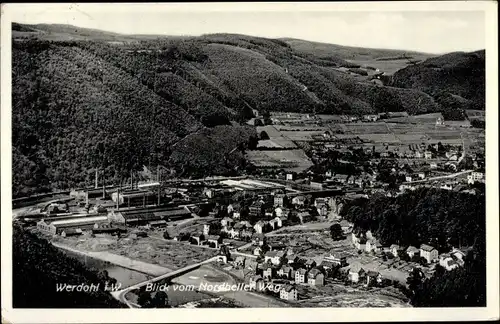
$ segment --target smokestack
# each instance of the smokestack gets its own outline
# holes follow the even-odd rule
[[[98,170],[96,167],[95,174],[95,189],[99,188],[98,187]]]
[[[160,192],[161,186],[160,182],[161,178],[160,180],[161,176],[160,178],[159,167],[158,170],[157,176],[158,180],[158,201],[157,205],[159,206],[160,204]]]

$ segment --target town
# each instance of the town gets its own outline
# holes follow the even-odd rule
[[[332,296],[345,296],[352,292],[375,291],[381,295],[370,302],[361,297],[367,305],[408,304],[398,291],[415,270],[430,278],[439,266],[448,271],[464,266],[467,249],[454,245],[445,253],[427,241],[416,247],[382,241],[370,230],[364,230],[344,217],[343,207],[350,202],[377,196],[396,197],[421,188],[432,188],[475,195],[477,188],[484,184],[484,129],[474,127],[478,112],[471,112],[471,118],[462,122],[446,121],[440,113],[410,116],[405,113],[388,113],[358,117],[274,112],[263,116],[254,110],[255,117],[248,123],[255,126],[259,138],[257,146],[246,154],[252,164],[241,176],[194,179],[166,178],[166,171],[144,168],[143,172],[129,179],[130,183],[121,187],[104,183],[96,172],[94,186],[36,197],[43,202],[34,207],[26,207],[32,198],[14,200],[15,220],[34,233],[51,241],[53,245],[149,275],[147,279],[116,292],[116,297],[131,307],[144,307],[156,292],[146,292],[143,287],[150,283],[201,284],[210,280],[248,284],[252,287],[265,287],[251,292],[210,292],[212,297],[230,299],[245,306],[315,307],[319,305],[335,305]],[[190,297],[180,298],[179,305],[191,304]]]

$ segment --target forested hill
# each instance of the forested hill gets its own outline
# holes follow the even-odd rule
[[[106,178],[115,182],[145,165],[152,166],[159,164],[170,167],[183,176],[205,173],[232,174],[244,164],[243,147],[256,132],[242,124],[252,116],[252,110],[358,114],[391,111],[407,111],[412,114],[440,111],[441,107],[432,97],[418,90],[395,88],[372,83],[374,72],[335,55],[321,56],[296,50],[284,41],[230,34],[216,34],[197,37],[160,37],[116,34],[64,25],[31,25],[13,24],[12,76],[13,88],[13,195],[19,196],[38,191],[90,184],[94,167],[104,168]],[[209,152],[200,148],[208,147],[214,143],[219,144]]]
[[[415,89],[425,92],[433,96],[440,105],[446,107],[455,112],[460,109],[485,109],[485,50],[473,52],[455,52],[436,57],[430,58],[421,63],[409,66],[396,72],[393,76],[392,81],[392,85],[396,87]]]
[[[452,247],[468,250],[464,266],[452,271],[445,271],[443,267],[438,266],[433,276],[424,280],[413,272],[407,280],[412,291],[411,302],[416,307],[484,307],[486,303],[486,224],[485,193],[484,186],[478,186],[476,195],[429,188],[421,188],[393,198],[382,195],[366,199],[362,198],[348,202],[341,211],[341,215],[354,223],[354,231],[360,230],[364,231],[371,230],[384,246],[395,244],[405,247],[412,245],[418,247],[422,244],[431,244],[441,253],[449,252]]]
[[[40,238],[33,234],[28,232],[18,225],[13,226],[13,276],[12,280],[13,302],[13,308],[122,308],[127,307],[112,297],[109,291],[105,291],[106,281],[111,285],[117,285],[116,279],[110,278],[106,272],[101,273],[85,267],[81,262],[64,254],[45,240]],[[57,284],[61,289],[63,284],[70,285],[98,285],[99,289],[90,292],[78,291],[57,291]]]

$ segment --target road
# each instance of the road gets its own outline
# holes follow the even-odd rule
[[[403,182],[403,184],[408,184],[423,183],[437,180],[444,179],[452,178],[456,177],[469,173],[473,172],[475,170],[466,170],[464,171],[458,172],[453,174],[442,176],[427,178],[422,180],[418,180],[410,182]]]

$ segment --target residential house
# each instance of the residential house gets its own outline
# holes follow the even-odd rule
[[[252,238],[253,233],[253,229],[241,229],[240,231],[239,238],[242,240],[247,240]]]
[[[298,213],[297,216],[299,219],[301,223],[305,223],[311,220],[312,217],[311,216],[309,212],[310,211],[302,211]]]
[[[346,184],[348,180],[349,176],[344,174],[336,174],[333,176],[333,180],[341,184]]]
[[[263,246],[266,242],[266,238],[264,234],[260,233],[254,233],[252,236],[252,243],[256,245]]]
[[[275,208],[274,212],[276,216],[281,218],[284,214],[284,208],[280,207],[276,207],[278,208]]]
[[[263,233],[263,227],[264,229],[265,222],[261,221],[258,221],[253,227],[256,233],[261,234]]]
[[[232,218],[226,217],[225,217],[221,220],[221,224],[223,228],[227,228],[232,226],[234,222]]]
[[[270,262],[275,265],[279,265],[283,259],[284,257],[284,251],[269,251],[265,253],[264,258],[264,262]]]
[[[251,288],[258,290],[261,290],[264,285],[263,284],[263,280],[262,276],[258,275],[254,275],[256,276],[250,277],[249,282],[250,289]]]
[[[292,275],[293,268],[287,265],[283,265],[277,272],[277,274],[281,277],[283,277],[289,279],[291,278],[291,273]]]
[[[476,171],[471,173],[467,176],[468,182],[469,184],[473,184],[476,182],[483,182],[484,180],[484,173],[482,172],[478,172]]]
[[[324,258],[324,261],[329,261],[336,265],[340,265],[342,267],[346,265],[347,265],[347,256],[343,253],[334,253],[329,255]]]
[[[368,271],[366,274],[366,284],[367,286],[371,284],[369,283],[381,283],[382,281],[382,277],[380,273],[378,272],[372,271]]]
[[[298,299],[297,288],[296,290],[295,286],[291,285],[287,284],[289,285],[284,285],[280,291],[280,298],[284,300],[292,301],[296,301]]]
[[[269,224],[272,226],[273,230],[277,229],[283,226],[282,221],[280,217],[276,217],[269,221]]]
[[[241,217],[241,215],[239,211],[234,211],[232,215],[232,218],[235,220],[239,220]]]
[[[327,217],[328,215],[328,209],[327,205],[322,205],[322,206],[317,208],[318,215],[321,217]]]
[[[436,162],[431,162],[429,165],[430,169],[437,169],[438,166]]]
[[[422,244],[420,247],[420,256],[426,259],[428,263],[430,263],[438,259],[438,252],[435,248],[431,246],[426,244]]]
[[[300,257],[296,255],[289,255],[287,256],[288,264],[298,263],[300,259]]]
[[[328,198],[323,198],[319,197],[321,198],[316,198],[314,202],[314,207],[316,207],[317,208],[328,204]]]
[[[459,267],[459,263],[452,257],[451,253],[444,253],[439,256],[439,264],[443,267],[448,271],[450,271],[454,269]]]
[[[315,268],[311,270],[310,270],[307,275],[307,281],[310,285],[315,286],[323,286],[324,284],[324,276],[322,272],[319,269]]]
[[[214,248],[218,249],[220,244],[224,243],[223,242],[223,240],[218,236],[214,235],[210,235],[207,237],[207,241],[208,245]]]
[[[413,179],[412,176],[409,175],[405,177],[405,181],[408,182],[412,182]]]
[[[203,227],[203,235],[207,236],[208,234],[209,236],[210,230],[210,224],[204,224]]]
[[[235,266],[241,268],[245,268],[246,260],[246,258],[242,256],[237,256],[234,263]]]
[[[366,231],[365,235],[368,240],[374,239],[374,237],[371,231],[372,230],[367,230],[369,231]]]
[[[253,251],[253,255],[260,256],[262,254],[263,250],[260,246],[256,246],[258,247],[255,247]]]
[[[306,268],[309,270],[317,266],[317,264],[315,260],[313,259],[308,259],[305,264]]]
[[[292,199],[292,204],[298,206],[302,206],[304,205],[306,200],[305,196],[298,195],[300,196],[297,196],[293,198]]]
[[[200,245],[204,240],[204,238],[205,236],[201,234],[197,234],[195,235],[191,235],[190,240],[191,244]]]
[[[420,250],[413,246],[409,246],[406,250],[406,252],[410,258],[413,258],[416,254],[417,256]]]
[[[346,220],[344,219],[340,221],[340,225],[342,229],[342,230],[345,234],[349,232],[352,228],[352,224]]]
[[[288,173],[287,175],[286,173],[286,180],[289,181],[293,181],[293,174]]]
[[[307,279],[307,270],[303,269],[298,269],[295,273],[295,282],[298,283],[305,283]]]
[[[355,247],[359,250],[365,250],[367,241],[368,240],[364,237],[359,237],[361,238],[357,239],[355,243],[354,242]]]
[[[465,260],[464,260],[466,255],[464,252],[455,248],[453,248],[451,252],[450,251],[451,256],[455,258],[460,265],[463,265]]]
[[[338,264],[329,260],[323,259],[319,265],[319,267],[321,267],[326,271],[335,268],[337,265]]]
[[[427,159],[432,159],[432,152],[428,151],[425,151],[424,154],[424,158]]]
[[[240,231],[234,228],[232,228],[226,232],[228,233],[228,234],[231,239],[235,239],[239,238],[240,234]]]
[[[348,278],[350,282],[356,283],[364,279],[366,275],[366,271],[361,267],[357,265],[356,265],[354,266],[353,266],[349,269]]]
[[[274,196],[274,206],[277,207],[283,207],[284,203],[284,199],[285,195],[283,194],[277,194],[275,195]]]
[[[422,158],[422,154],[421,152],[417,150],[416,152],[415,150],[414,157],[418,159]]]
[[[264,212],[264,203],[261,201],[255,201],[249,208],[249,216],[254,219],[257,219],[263,216]]]
[[[273,278],[274,270],[273,266],[265,263],[263,266],[263,278],[269,280]]]
[[[378,240],[374,239],[369,239],[371,240],[367,240],[366,244],[365,249],[367,252],[371,252],[380,253],[382,250],[382,245]]]
[[[454,188],[450,185],[452,184],[446,183],[442,185],[441,184],[440,189],[447,190],[451,190]]]
[[[398,257],[400,249],[400,246],[396,244],[392,244],[390,247],[390,252],[394,257]]]
[[[419,180],[420,179],[425,179],[425,173],[423,172],[422,172],[418,173]]]

